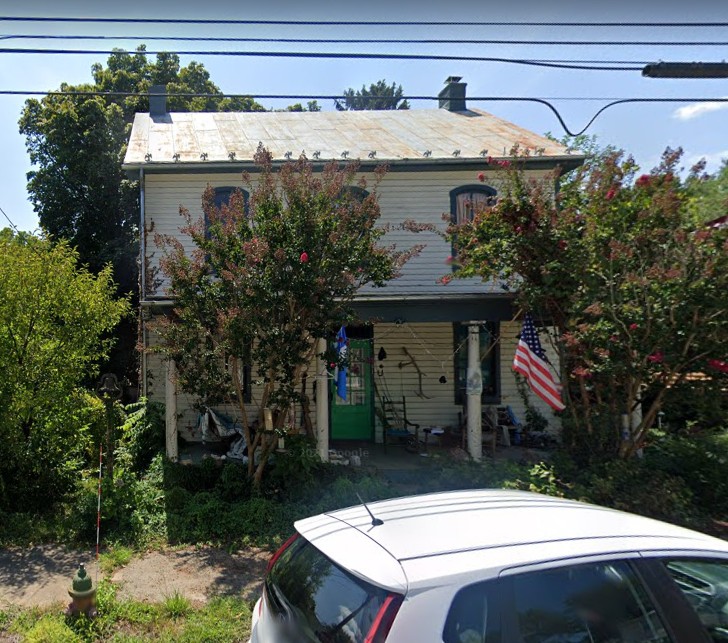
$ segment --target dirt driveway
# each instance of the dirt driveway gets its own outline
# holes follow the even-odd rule
[[[201,547],[149,552],[135,556],[128,565],[115,571],[110,579],[119,586],[119,596],[153,602],[163,601],[165,597],[178,592],[195,603],[201,603],[216,595],[242,595],[251,599],[258,594],[270,552],[253,548],[232,552],[209,547]],[[71,550],[55,545],[42,545],[26,548],[15,548],[0,550],[0,606],[15,605],[23,607],[42,606],[70,600],[67,593],[72,578],[80,562],[84,563],[95,580],[96,574],[94,551]]]

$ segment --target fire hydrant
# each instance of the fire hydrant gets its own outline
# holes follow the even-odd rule
[[[96,593],[96,589],[91,578],[87,573],[83,564],[81,563],[72,581],[71,588],[67,591],[73,600],[67,607],[66,614],[70,616],[77,616],[84,613],[87,617],[92,618],[96,616],[96,607],[95,603]]]

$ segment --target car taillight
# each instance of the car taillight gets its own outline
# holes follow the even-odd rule
[[[299,533],[294,533],[290,538],[286,540],[283,544],[274,554],[269,561],[267,566],[266,573],[269,573],[277,560],[294,541],[299,537]]]
[[[396,594],[389,594],[385,599],[375,618],[371,628],[363,643],[384,643],[391,628],[400,607],[403,601],[403,596]]]

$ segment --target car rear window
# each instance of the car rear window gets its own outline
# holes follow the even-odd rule
[[[280,555],[266,577],[266,594],[268,607],[274,620],[296,634],[296,640],[326,643],[363,643],[387,597],[387,591],[358,579],[340,567],[303,538],[299,537]]]

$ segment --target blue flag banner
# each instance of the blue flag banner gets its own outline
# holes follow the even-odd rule
[[[344,326],[342,325],[337,334],[337,360],[338,364],[335,376],[337,390],[337,394],[342,400],[347,400],[347,370],[346,363],[348,356],[348,341]]]

